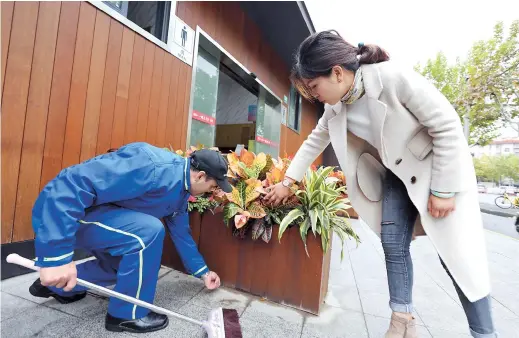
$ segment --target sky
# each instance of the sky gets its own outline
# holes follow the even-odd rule
[[[477,0],[437,0],[433,1],[413,0],[359,0],[355,1],[307,0],[305,4],[317,31],[335,29],[349,42],[355,45],[360,42],[377,44],[389,52],[393,60],[411,67],[418,63],[423,63],[435,55],[442,50],[451,62],[455,62],[457,56],[464,59],[474,42],[492,37],[494,25],[499,21],[503,21],[506,29],[513,20],[519,20],[519,0],[493,0],[489,1]],[[503,130],[502,136],[517,136],[517,132],[512,129]]]

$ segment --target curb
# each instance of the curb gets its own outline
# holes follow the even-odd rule
[[[481,212],[488,214],[494,215],[496,216],[507,217],[511,218],[516,216],[519,212],[509,211],[511,212],[501,211],[497,210],[487,209],[483,207],[480,207]]]

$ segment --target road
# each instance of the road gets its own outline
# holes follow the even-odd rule
[[[486,229],[517,239],[519,239],[519,233],[515,230],[514,219],[513,217],[508,217],[498,216],[486,213],[482,213],[483,222]],[[488,194],[479,194],[479,198],[480,202],[482,208],[486,207],[490,209],[500,210],[494,203],[495,198],[500,195]],[[508,213],[512,216],[519,213],[519,209],[509,209],[507,210],[501,210],[503,211]]]
[[[482,213],[483,224],[485,229],[505,235],[519,240],[519,232],[515,231],[514,219],[509,217],[504,217],[498,216]]]

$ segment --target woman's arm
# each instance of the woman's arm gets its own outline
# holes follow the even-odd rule
[[[449,193],[459,192],[466,189],[466,180],[462,179],[464,174],[462,164],[467,158],[465,154],[468,150],[461,126],[459,116],[449,102],[438,89],[417,72],[404,70],[399,72],[395,75],[396,81],[396,92],[400,101],[418,120],[421,124],[428,128],[429,133],[433,139],[433,150],[432,175],[430,189],[434,191]]]
[[[319,120],[317,125],[299,149],[286,172],[285,177],[293,182],[302,180],[307,169],[330,142],[328,127],[328,120],[331,109],[328,105],[323,115]],[[281,182],[268,189],[270,190],[265,197],[265,201],[269,202],[276,205],[287,200],[294,193],[290,188],[285,186]]]
[[[306,171],[315,160],[324,150],[330,142],[330,139],[328,127],[328,114],[332,107],[327,107],[324,114],[319,120],[315,128],[301,146],[294,157],[286,173],[286,176],[296,181],[300,181],[303,177]]]

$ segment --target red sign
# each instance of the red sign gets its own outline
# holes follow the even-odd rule
[[[192,117],[194,119],[207,124],[212,125],[216,125],[216,120],[214,117],[207,115],[195,110],[193,110]]]
[[[279,144],[273,141],[267,139],[261,136],[257,135],[256,137],[256,141],[267,145],[273,147],[277,148],[279,145]]]

